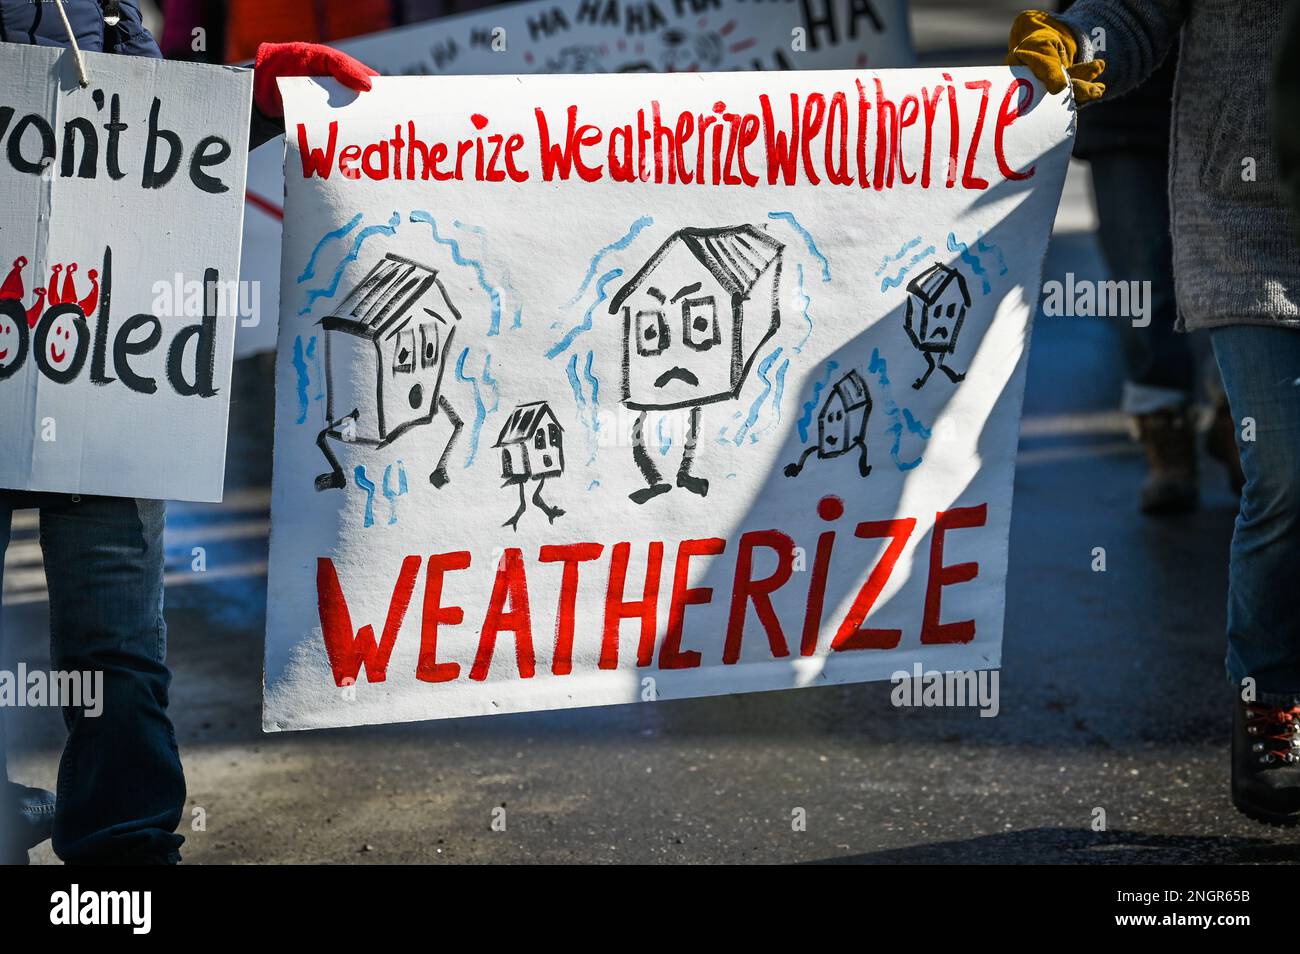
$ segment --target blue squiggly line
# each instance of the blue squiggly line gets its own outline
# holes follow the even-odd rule
[[[914,460],[906,461],[900,460],[902,437],[905,427],[908,432],[920,435],[923,439],[928,440],[931,433],[907,408],[900,408],[894,400],[890,391],[887,363],[876,347],[872,353],[867,372],[875,375],[883,393],[885,411],[894,423],[885,430],[894,436],[890,455],[898,469],[903,472],[913,469],[922,462],[923,457],[919,454]]]
[[[981,281],[983,294],[989,294],[991,287],[986,276],[986,272],[979,258],[971,252],[967,244],[956,240],[955,233],[950,232],[947,241],[948,251],[960,252],[960,257],[971,269],[974,274],[981,277]]]
[[[499,382],[491,375],[490,366],[492,356],[489,352],[485,357],[481,378],[482,382],[487,385],[492,389],[493,401],[492,406],[487,409],[488,413],[494,413],[499,409],[500,397]]]
[[[401,221],[399,213],[394,212],[387,225],[367,226],[358,233],[349,252],[341,259],[334,272],[329,284],[321,288],[308,289],[306,293],[306,303],[299,311],[300,316],[309,314],[315,302],[321,298],[332,298],[337,292],[338,286],[346,266],[358,258],[360,249],[366,239],[377,234],[393,235]]]
[[[596,299],[584,314],[583,322],[568,331],[563,338],[549,349],[546,353],[547,359],[552,359],[565,351],[579,335],[588,331],[593,327],[593,317],[595,309],[607,298],[606,287],[609,282],[623,274],[623,269],[615,268],[603,274],[597,283],[597,295]]]
[[[577,372],[577,353],[571,355],[566,368],[566,374],[577,405],[581,408],[586,406],[586,402],[579,378]]]
[[[584,377],[590,386],[592,413],[592,422],[593,430],[599,432],[601,424],[599,414],[599,391],[600,383],[593,371],[594,352],[589,350],[587,354],[584,370]]]
[[[365,490],[367,495],[364,507],[363,527],[370,528],[374,523],[374,512],[373,507],[376,488],[375,484],[367,478],[364,465],[357,465],[354,470],[354,478],[357,486]]]
[[[615,242],[601,248],[591,259],[588,270],[574,296],[567,302],[565,307],[572,307],[578,302],[586,291],[597,271],[601,260],[608,253],[625,249],[647,227],[653,224],[653,218],[649,216],[642,216],[633,222],[627,233]]]
[[[782,403],[785,384],[785,377],[790,364],[790,359],[786,358],[778,368],[774,378],[776,385],[772,403],[774,414],[754,436],[754,439],[762,438],[772,427],[780,424],[782,417]]]
[[[825,284],[831,281],[831,274],[828,260],[817,246],[810,232],[798,222],[793,213],[786,211],[774,211],[768,213],[769,219],[786,221],[803,239],[810,253],[821,262],[822,270],[822,280]]]
[[[820,394],[829,383],[830,376],[839,368],[838,361],[828,360],[824,376],[820,381],[815,383],[810,400],[802,404],[802,412],[797,424],[797,428],[802,442],[807,444],[809,428],[813,417],[818,407]]]
[[[345,237],[362,221],[363,213],[357,213],[349,222],[337,229],[326,233],[316,244],[302,273],[297,277],[296,282],[300,284],[314,277],[317,259],[319,254],[327,243],[333,240]]]
[[[995,254],[998,262],[999,270],[998,274],[1003,275],[1007,274],[1008,270],[1002,250],[998,245],[991,243],[986,243],[983,238],[984,234],[983,230],[979,230],[977,234],[977,240],[976,247],[981,251]]]
[[[459,242],[451,238],[445,238],[439,233],[437,223],[427,211],[416,210],[411,212],[409,217],[412,222],[421,222],[430,225],[433,240],[449,249],[455,264],[471,268],[475,274],[479,285],[488,296],[491,306],[488,336],[495,336],[500,333],[501,301],[500,291],[488,282],[483,265],[477,260],[468,258],[462,253]]]
[[[292,365],[296,373],[296,390],[298,401],[299,412],[296,423],[301,424],[305,423],[308,409],[308,394],[309,378],[304,353],[302,336],[297,336],[294,341],[292,356]],[[312,341],[316,341],[313,336]]]
[[[887,277],[882,280],[881,291],[885,292],[891,287],[896,287],[900,286],[905,275],[917,264],[936,251],[935,246],[931,245],[917,253],[908,262],[893,278]]]
[[[807,330],[798,343],[791,349],[796,353],[801,353],[804,345],[810,337],[814,329],[814,323],[808,310],[811,300],[805,292],[803,263],[796,263],[797,292],[801,305],[802,316],[807,325]]]
[[[897,253],[891,256],[885,256],[882,260],[880,267],[875,271],[875,277],[880,277],[888,268],[890,263],[901,260],[907,253],[911,249],[920,244],[922,237],[918,235],[907,242],[901,247]]]
[[[738,428],[733,440],[736,446],[740,446],[745,436],[749,433],[756,422],[762,405],[773,389],[773,382],[766,376],[771,367],[782,352],[782,348],[778,347],[759,363],[758,370],[758,375],[764,386],[760,393],[752,403],[744,423]],[[751,435],[751,443],[757,442],[757,435]]]
[[[316,383],[315,394],[311,396],[313,400],[320,401],[324,399],[324,375],[319,353],[317,347],[317,337],[311,336],[306,349],[306,358],[310,360],[315,371],[315,379]]]
[[[397,498],[408,493],[407,476],[401,459],[396,462],[398,473],[398,489],[394,491],[391,486],[390,478],[394,465],[390,463],[385,469],[382,484],[382,493],[389,502],[389,514],[388,525],[394,525],[398,522],[397,513]]]
[[[470,448],[468,456],[464,465],[467,470],[473,463],[477,453],[482,426],[486,418],[486,407],[482,399],[478,379],[464,374],[464,366],[470,350],[467,346],[462,351],[456,363],[455,373],[458,380],[471,384],[475,400],[475,418],[471,429]]]
[[[663,428],[665,417],[660,415],[657,425],[657,434],[659,441],[661,457],[667,454],[672,444],[671,435],[665,435]]]
[[[517,291],[513,285],[509,266],[496,262],[490,261],[486,255],[482,260],[487,264],[492,264],[500,276],[498,283],[499,289],[509,293],[505,296],[514,302],[510,328],[515,329],[522,327],[522,306]],[[487,236],[487,230],[482,227],[471,225],[454,219],[453,227],[481,237]]]

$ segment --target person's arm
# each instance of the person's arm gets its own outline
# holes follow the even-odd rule
[[[1080,44],[1076,62],[1083,63],[1099,58],[1105,61],[1104,77],[1112,98],[1135,89],[1157,69],[1177,39],[1186,16],[1190,0],[1079,0],[1058,18],[1071,27]],[[1094,50],[1093,36],[1104,37],[1104,50]]]
[[[1058,16],[1032,10],[1019,14],[1012,27],[1006,64],[1027,66],[1050,92],[1057,92],[1071,84],[1076,100],[1082,105],[1100,98],[1109,89],[1109,99],[1138,87],[1161,63],[1174,42],[1183,23],[1190,0],[1080,0]]]
[[[162,59],[161,52],[155,40],[143,23],[141,12],[134,0],[118,0],[114,13],[117,17],[116,23],[110,23],[107,18],[104,25],[105,35],[104,47],[106,51],[124,55],[142,56]],[[113,8],[101,3],[101,8],[106,13]]]
[[[361,92],[371,89],[371,78],[379,73],[344,53],[329,46],[302,42],[289,43],[264,43],[259,46],[254,67],[254,98],[249,146],[250,150],[284,132],[283,117],[283,104],[276,80],[281,77],[298,76],[331,77],[349,89]]]

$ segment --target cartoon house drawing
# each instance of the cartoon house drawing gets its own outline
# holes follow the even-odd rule
[[[438,488],[447,483],[446,462],[464,423],[441,392],[441,384],[460,314],[449,298],[434,269],[389,252],[377,263],[340,303],[335,314],[323,318],[326,395],[326,425],[316,440],[331,469],[315,479],[316,490],[344,487],[346,478],[329,441],[341,441],[381,449],[391,444],[412,429],[428,423],[441,411],[449,420],[454,430],[429,481]]]
[[[784,472],[787,477],[798,476],[810,456],[815,453],[819,459],[832,459],[846,454],[856,447],[858,451],[858,470],[863,478],[870,474],[866,441],[866,429],[872,407],[872,400],[864,379],[855,369],[851,369],[836,382],[820,409],[818,417],[818,439],[816,444],[805,449],[797,461],[786,466]]]
[[[909,282],[907,288],[909,295],[906,307],[905,329],[914,346],[924,355],[928,370],[912,384],[917,390],[923,386],[937,367],[954,383],[962,381],[965,373],[958,374],[945,364],[945,358],[955,353],[959,334],[971,301],[964,277],[960,271],[936,262]]]
[[[519,508],[512,517],[503,524],[517,530],[517,524],[526,509],[525,484],[530,481],[538,481],[532,498],[534,503],[547,517],[550,523],[566,511],[548,505],[540,496],[547,478],[561,476],[564,468],[563,445],[563,429],[553,411],[544,400],[520,405],[513,409],[493,447],[501,451],[503,487],[514,484],[519,486]]]
[[[697,442],[702,405],[736,399],[760,348],[776,331],[780,323],[779,289],[783,244],[752,224],[719,228],[684,228],[673,234],[615,295],[608,310],[623,320],[622,403],[639,413],[632,429],[633,457],[647,484],[629,495],[639,505],[673,488],[662,478],[644,443],[646,412],[688,409],[687,438],[675,485],[705,497],[709,480],[690,474]]]

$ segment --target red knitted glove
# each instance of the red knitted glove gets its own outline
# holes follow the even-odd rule
[[[304,42],[286,43],[263,43],[259,46],[255,62],[253,96],[255,105],[266,117],[277,118],[284,116],[283,103],[276,81],[279,77],[300,76],[332,77],[348,88],[359,91],[371,90],[371,78],[379,73],[344,53],[329,46]]]

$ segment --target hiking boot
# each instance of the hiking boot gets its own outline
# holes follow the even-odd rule
[[[1293,825],[1300,821],[1300,706],[1270,706],[1242,701],[1236,698],[1232,750],[1232,793],[1234,805],[1243,813],[1255,820],[1275,825]]]
[[[1226,401],[1220,401],[1215,408],[1211,425],[1206,435],[1206,449],[1208,454],[1223,465],[1227,472],[1229,487],[1234,495],[1240,495],[1246,479],[1241,466],[1238,446],[1236,442],[1236,425]]]
[[[1133,420],[1138,438],[1146,453],[1149,472],[1141,490],[1140,511],[1149,515],[1168,515],[1188,513],[1196,509],[1199,502],[1194,418],[1189,407],[1183,406],[1134,416]]]

